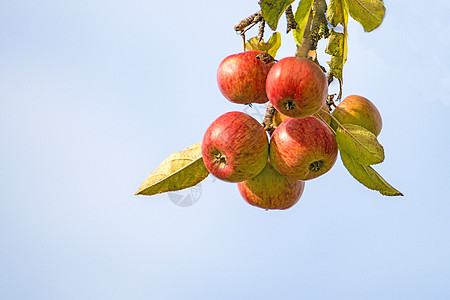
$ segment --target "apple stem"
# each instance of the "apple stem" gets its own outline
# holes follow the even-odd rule
[[[270,53],[264,52],[262,53],[257,55],[256,58],[260,60],[266,64],[270,63],[276,60],[269,54]]]

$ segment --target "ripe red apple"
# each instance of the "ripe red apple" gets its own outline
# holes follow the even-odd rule
[[[371,132],[376,136],[380,134],[382,127],[382,119],[380,114],[378,110],[374,104],[369,100],[361,96],[356,95],[352,95],[347,97],[336,107],[332,113],[332,116],[338,120],[342,124],[351,124],[358,125],[365,128]],[[337,130],[338,125],[334,119],[331,120],[331,125],[334,130]]]
[[[279,174],[271,165],[268,161],[263,171],[253,178],[238,183],[238,188],[245,201],[254,206],[266,209],[286,209],[291,207],[297,203],[303,193],[305,184],[304,181],[289,179]]]
[[[325,75],[318,65],[308,59],[296,57],[286,57],[277,62],[270,70],[266,82],[266,89],[267,95],[271,103],[279,112],[290,117],[301,118],[312,115],[320,109],[327,96],[328,90],[328,83]]]
[[[225,97],[232,102],[241,104],[260,103],[265,103],[269,101],[266,94],[266,78],[268,73],[274,62],[265,63],[262,59],[257,58],[258,55],[264,54],[264,52],[257,50],[254,50],[232,55],[225,58],[220,64],[217,71],[217,81],[220,90]]]
[[[240,182],[252,178],[262,171],[266,164],[268,157],[268,138],[266,132],[258,121],[252,117],[244,113],[235,111],[226,113],[217,118],[208,128],[205,133],[202,144],[202,157],[205,165],[209,172],[218,178],[230,182]]]
[[[334,135],[329,126],[315,117],[311,116],[303,118],[289,118],[282,122],[275,130],[272,135],[270,145],[270,160],[274,168],[282,175],[292,179],[303,180],[308,180],[319,176],[329,171],[334,164],[336,160],[338,148]]]

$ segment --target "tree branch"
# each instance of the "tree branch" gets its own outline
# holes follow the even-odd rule
[[[295,56],[300,57],[306,58],[308,57],[308,53],[310,49],[310,42],[309,44],[310,34],[311,25],[313,18],[314,11],[311,8],[308,18],[304,33],[302,39],[302,41],[301,46],[297,47],[297,50]]]
[[[309,58],[318,63],[315,52],[317,48],[318,41],[323,37],[329,35],[328,24],[326,18],[327,5],[325,0],[314,0],[312,8],[309,14],[307,22],[303,36],[301,46],[297,48],[296,56],[299,57]]]

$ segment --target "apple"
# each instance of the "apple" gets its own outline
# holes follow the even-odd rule
[[[334,135],[328,125],[313,116],[302,118],[289,118],[282,122],[274,131],[271,138],[269,153],[270,153],[270,160],[274,168],[282,175],[292,179],[301,180],[307,180],[318,177],[331,169],[337,159],[338,147]]]
[[[270,70],[267,76],[266,85],[267,96],[274,107],[281,113],[290,117],[301,118],[309,116],[317,112],[322,106],[328,94],[328,83],[325,75],[321,68],[313,62],[305,58],[293,57],[286,57],[277,62]]]
[[[251,205],[265,209],[279,209],[281,210],[289,208],[296,204],[304,191],[305,181],[289,179],[283,176],[276,171],[268,161],[263,171],[253,178],[237,183],[238,189],[244,200]]]
[[[329,107],[326,102],[324,100],[322,106],[319,111],[314,114],[319,120],[323,120],[325,123],[330,124],[331,120],[330,112]],[[279,126],[280,123],[290,117],[283,114],[276,110],[273,117],[273,123],[275,127]],[[316,116],[316,115],[320,116],[320,118]],[[327,114],[326,110],[327,111],[329,112]]]
[[[225,58],[220,64],[217,71],[217,80],[220,91],[231,102],[243,104],[258,103],[265,103],[269,101],[266,94],[266,78],[268,73],[274,62],[273,60],[267,63],[262,59],[258,59],[257,56],[265,53],[258,50],[254,50],[232,55]]]
[[[269,144],[267,135],[261,124],[254,118],[242,112],[235,111],[226,113],[217,118],[208,128],[205,133],[202,144],[202,157],[205,165],[209,172],[219,179],[230,182],[240,182],[252,178],[262,171],[266,164],[268,157],[268,150]]]
[[[378,110],[374,104],[369,100],[361,96],[356,95],[352,95],[347,97],[336,107],[332,113],[332,116],[337,119],[338,122],[342,124],[351,124],[358,125],[365,128],[371,132],[376,136],[380,134],[382,127],[382,119],[380,114]],[[334,130],[336,130],[338,126],[337,122],[333,118],[331,121],[331,125]]]

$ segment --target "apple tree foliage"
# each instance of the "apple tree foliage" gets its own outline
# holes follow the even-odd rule
[[[259,3],[261,10],[238,23],[234,28],[243,38],[245,51],[254,50],[261,50],[275,57],[277,51],[281,45],[281,34],[277,31],[279,21],[283,14],[287,17],[287,33],[292,32],[292,36],[297,46],[295,56],[309,58],[320,66],[317,56],[317,44],[320,39],[327,39],[328,43],[325,52],[331,57],[328,66],[327,78],[329,84],[335,79],[339,81],[340,90],[337,99],[333,99],[335,95],[329,95],[327,103],[330,107],[335,106],[334,101],[341,101],[343,81],[343,70],[347,57],[347,27],[349,16],[361,24],[367,33],[375,29],[382,23],[385,11],[385,7],[382,0],[300,0],[294,13],[292,6],[295,0],[261,0]],[[342,124],[329,114],[338,125],[334,132],[343,164],[354,178],[369,189],[375,190],[386,196],[399,196],[403,194],[393,187],[379,174],[371,166],[383,162],[385,155],[384,150],[374,134],[361,126],[349,124]],[[135,195],[149,195],[178,190],[194,186],[206,178],[209,173],[203,162],[200,142],[182,151],[174,153],[162,162],[160,166],[149,175],[141,185]],[[257,35],[247,40],[245,35],[252,26],[259,24],[259,30]],[[263,40],[265,24],[274,32],[268,41]],[[321,67],[324,72],[325,68]]]

